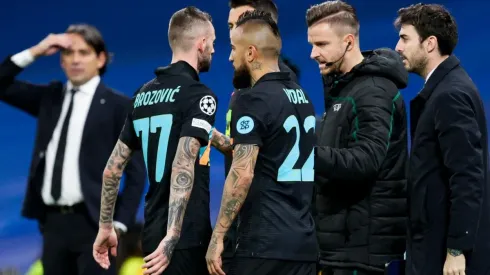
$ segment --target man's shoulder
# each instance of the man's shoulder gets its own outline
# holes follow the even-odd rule
[[[100,85],[100,89],[102,90],[108,95],[114,99],[112,100],[116,100],[116,102],[124,104],[129,103],[131,100],[131,98],[127,95],[120,91],[114,88],[110,87],[105,84],[101,82],[99,85]]]

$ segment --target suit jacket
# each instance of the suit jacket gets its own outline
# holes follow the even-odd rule
[[[412,139],[408,178],[408,204],[409,208],[406,275],[442,275],[444,263],[446,259],[446,248],[462,249],[466,257],[466,274],[471,275],[490,274],[490,261],[488,261],[490,252],[490,190],[488,172],[488,139],[486,115],[479,91],[456,57],[450,56],[438,66],[428,80],[423,89],[411,102],[410,107]]]
[[[35,144],[29,174],[26,194],[23,205],[22,214],[26,218],[37,219],[42,224],[44,220],[46,209],[41,194],[44,176],[45,160],[45,152],[61,113],[64,91],[63,82],[55,81],[45,85],[38,85],[16,80],[16,76],[23,70],[11,61],[10,56],[0,64],[0,100],[37,118],[37,130]],[[92,101],[83,133],[79,163],[81,187],[85,204],[94,222],[98,224],[100,208],[102,177],[103,171],[117,141],[131,104],[130,98],[107,87],[101,82],[97,88]],[[114,219],[128,226],[134,222],[145,184],[145,168],[141,152],[136,152],[126,168],[125,187],[117,202]]]

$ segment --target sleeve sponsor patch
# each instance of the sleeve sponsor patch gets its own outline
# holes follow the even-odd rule
[[[254,122],[252,118],[248,116],[243,116],[237,121],[236,128],[238,133],[243,134],[247,134],[251,132],[253,130],[254,126]]]
[[[212,127],[210,123],[209,124],[206,120],[194,118],[193,117],[191,126],[203,129],[208,133],[211,132]]]

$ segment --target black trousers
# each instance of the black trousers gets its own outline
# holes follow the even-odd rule
[[[316,262],[307,262],[293,261],[269,259],[256,258],[234,257],[227,275],[316,275]]]
[[[230,256],[226,256],[228,257],[222,257],[222,270],[227,274],[229,274],[230,269],[233,262],[234,257]]]
[[[321,275],[384,275],[384,272],[366,271],[355,269],[342,268],[322,267],[319,273]]]
[[[163,275],[209,275],[206,262],[205,257],[207,251],[207,247],[196,247],[194,248],[182,249],[174,250],[170,263],[162,274]],[[150,253],[145,253],[145,257],[149,255]]]
[[[111,265],[109,270],[105,270],[98,265],[95,261],[92,254],[93,246],[98,230],[97,226],[89,217],[88,212],[83,204],[78,204],[71,208],[66,208],[48,207],[46,218],[42,226],[43,241],[42,262],[45,275],[116,275],[115,259],[111,257]]]

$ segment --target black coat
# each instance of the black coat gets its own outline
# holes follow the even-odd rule
[[[409,217],[407,251],[407,275],[435,275],[442,274],[448,248],[464,250],[466,257],[467,275],[484,275],[490,272],[490,210],[489,206],[490,192],[488,181],[488,159],[487,126],[483,105],[478,90],[455,56],[451,56],[440,64],[430,77],[424,88],[411,102],[411,130],[412,146],[409,167],[408,195],[409,199]]]
[[[408,76],[399,54],[391,50],[380,49],[364,53],[365,59],[348,73],[340,77],[330,76],[326,78],[325,97],[325,114],[317,130],[318,142],[315,152],[315,182],[316,192],[314,213],[320,252],[320,264],[333,267],[342,267],[383,272],[387,262],[402,258],[405,250],[406,230],[406,166],[408,151],[408,138],[406,112],[404,101],[399,90],[406,87]]]
[[[35,144],[29,174],[26,194],[22,211],[24,217],[38,219],[42,225],[47,211],[41,195],[45,166],[45,152],[60,115],[63,101],[64,85],[60,82],[52,82],[47,85],[36,85],[14,79],[23,70],[12,62],[10,56],[0,64],[0,100],[37,118],[37,128]],[[101,196],[102,175],[106,164],[118,139],[131,103],[130,98],[114,91],[100,83],[95,92],[87,118],[83,133],[79,163],[81,188],[86,206],[94,223],[98,225]],[[114,219],[128,226],[134,222],[137,210],[144,190],[146,173],[142,154],[138,152],[133,155],[133,159],[126,168],[126,175],[125,188],[118,200]]]

